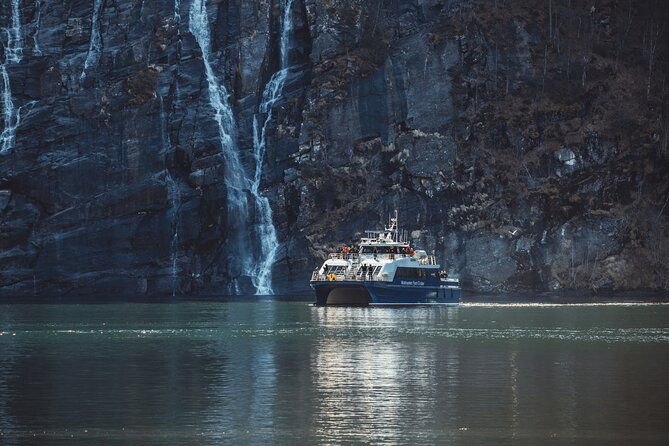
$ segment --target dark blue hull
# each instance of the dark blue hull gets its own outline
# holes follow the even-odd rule
[[[425,285],[420,286],[404,285],[390,282],[368,281],[361,282],[353,281],[312,281],[311,286],[316,291],[317,305],[429,305],[456,305],[460,303],[460,289],[456,287],[437,286]]]

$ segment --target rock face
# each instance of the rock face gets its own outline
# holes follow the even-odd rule
[[[256,169],[254,117],[267,116],[260,108],[266,85],[282,65],[280,50],[287,2],[290,6],[289,71],[268,123],[258,193],[268,200],[279,245],[272,273],[274,292],[285,293],[306,289],[309,274],[327,251],[354,240],[361,230],[381,225],[396,207],[415,244],[432,253],[470,289],[486,291],[585,289],[669,289],[669,107],[665,88],[669,50],[666,31],[669,14],[663,2],[508,0],[225,0],[204,2],[211,41],[208,55],[190,30],[193,0],[0,0],[0,59],[1,137],[0,166],[0,296],[129,295],[254,292],[253,280],[234,259],[258,257],[239,250],[240,233],[249,240],[246,249],[259,252],[259,218],[250,206],[250,218],[241,222],[228,201],[237,192],[252,203],[252,190],[230,191],[230,164],[224,153],[206,70],[205,55],[231,109],[236,123],[232,136],[242,168],[250,179]]]

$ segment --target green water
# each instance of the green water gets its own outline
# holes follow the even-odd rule
[[[669,305],[504,305],[466,304],[457,308],[315,308],[301,302],[202,302],[167,304],[0,305],[0,444],[206,444],[601,444],[669,444]]]

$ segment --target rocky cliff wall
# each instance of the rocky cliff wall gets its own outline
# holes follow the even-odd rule
[[[662,2],[551,0],[540,1],[388,0],[223,0],[203,3],[211,45],[205,50],[193,30],[193,1],[105,0],[86,1],[0,0],[3,147],[0,158],[0,295],[122,295],[255,292],[255,283],[237,260],[246,256],[257,263],[263,252],[257,238],[264,232],[253,187],[233,188],[221,127],[211,91],[217,91],[232,111],[235,154],[250,182],[261,164],[258,195],[268,200],[279,245],[272,270],[275,293],[304,289],[310,272],[327,251],[354,240],[357,231],[381,224],[395,207],[415,243],[434,253],[468,288],[487,291],[583,289],[669,289],[669,162],[666,81],[668,48],[666,43],[667,11]],[[290,4],[289,68],[279,99],[272,104],[262,162],[257,162],[257,123],[269,115],[262,107],[265,89],[280,68],[286,4]],[[249,216],[240,220],[231,196],[245,197]]]

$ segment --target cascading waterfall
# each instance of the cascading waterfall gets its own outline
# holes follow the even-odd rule
[[[101,49],[101,42],[99,18],[103,0],[95,0],[94,2],[91,26],[91,33],[88,52],[80,78],[83,80],[86,76],[86,71],[92,66],[98,63]]]
[[[39,56],[43,54],[40,47],[38,38],[38,34],[40,29],[41,15],[41,0],[36,0],[35,5],[35,27],[34,31],[33,38],[34,45],[33,54]]]
[[[20,17],[20,0],[12,0],[11,5],[11,27],[6,29],[7,35],[7,45],[5,51],[5,59],[6,63],[18,63],[22,60],[23,54]]]
[[[174,11],[173,18],[174,20],[177,24],[180,23],[181,19],[180,12],[180,0],[175,0],[174,5]]]
[[[7,45],[5,51],[5,59],[0,65],[0,74],[2,85],[0,96],[1,101],[4,127],[0,137],[0,154],[5,153],[15,146],[16,138],[16,131],[20,123],[20,112],[14,105],[11,90],[9,74],[7,70],[7,65],[19,63],[22,59],[23,54],[21,30],[19,0],[12,0],[11,7],[11,26],[6,30],[7,36]]]
[[[293,29],[292,15],[291,15],[293,0],[286,0],[286,4],[284,12],[280,42],[281,69],[287,69],[289,60],[288,59],[289,54],[291,33]]]
[[[166,187],[170,204],[170,216],[172,227],[171,250],[171,266],[172,288],[172,296],[175,296],[178,283],[178,254],[180,215],[181,199],[181,193],[178,185],[170,173],[166,161],[164,171]],[[172,148],[167,129],[167,116],[164,109],[164,104],[163,95],[159,96],[160,105],[161,127],[161,135],[163,150],[166,159]]]
[[[260,189],[264,157],[266,150],[266,132],[273,115],[273,107],[280,98],[290,69],[288,55],[290,47],[290,38],[293,27],[291,12],[293,0],[286,0],[282,23],[282,30],[280,40],[280,68],[273,75],[265,87],[259,109],[259,114],[264,114],[265,118],[262,127],[258,128],[258,115],[254,116],[253,126],[254,130],[254,145],[255,173],[251,190],[255,201],[256,213],[258,217],[257,232],[260,248],[259,258],[255,264],[253,276],[253,282],[258,294],[273,294],[272,283],[272,267],[275,261],[278,248],[278,241],[275,228],[273,224],[272,210],[268,199],[261,194]]]
[[[1,96],[4,127],[3,131],[0,135],[0,154],[7,152],[14,147],[16,138],[16,131],[20,123],[20,115],[18,111],[15,107],[12,98],[9,77],[5,64],[0,64],[0,76],[2,79],[2,91]]]
[[[208,85],[209,101],[211,106],[215,112],[214,117],[217,124],[225,167],[224,173],[227,190],[228,212],[228,228],[234,239],[229,240],[228,247],[230,254],[238,257],[230,262],[231,284],[231,291],[236,293],[240,292],[236,276],[251,276],[253,270],[252,266],[253,256],[249,246],[246,224],[249,219],[249,208],[247,198],[247,193],[251,188],[251,182],[240,160],[237,148],[235,131],[236,125],[232,109],[229,103],[229,93],[223,84],[219,83],[210,62],[210,35],[208,17],[204,0],[193,0],[189,13],[189,30],[195,38],[201,50]],[[231,267],[240,267],[238,271]],[[230,246],[231,241],[236,246]]]

